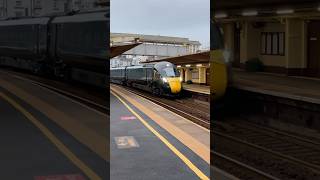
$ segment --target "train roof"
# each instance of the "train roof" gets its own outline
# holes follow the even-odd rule
[[[125,69],[125,67],[114,67],[110,68],[110,70],[114,70]]]
[[[79,13],[79,14],[64,16],[57,17],[51,22],[54,23],[67,23],[80,22],[84,22],[101,21],[107,21],[109,20],[108,13],[107,11],[97,11],[95,12]]]
[[[41,17],[37,18],[26,18],[12,19],[8,19],[0,21],[0,26],[6,26],[23,25],[30,25],[39,24],[43,25],[48,23],[50,19],[49,17]]]
[[[156,65],[159,64],[157,65],[163,64],[167,64],[165,63],[173,64],[167,61],[162,61],[160,62],[149,64],[138,65],[130,66],[120,67],[110,68],[110,70],[125,69],[125,68],[130,69],[145,68],[152,68]]]
[[[127,66],[127,69],[131,69],[142,68],[152,68],[155,66],[152,64],[147,64],[143,65],[139,65],[131,66]]]

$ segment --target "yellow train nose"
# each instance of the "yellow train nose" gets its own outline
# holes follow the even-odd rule
[[[182,88],[181,82],[179,77],[175,78],[167,78],[171,91],[171,93],[176,94],[180,92]]]
[[[211,91],[213,94],[213,99],[218,99],[224,96],[227,87],[228,79],[227,70],[227,66],[224,61],[223,57],[222,52],[221,50],[217,50],[215,51],[211,51],[211,60],[210,64],[211,68],[210,69],[211,87]]]

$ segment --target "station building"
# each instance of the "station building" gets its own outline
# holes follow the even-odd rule
[[[210,62],[209,64],[210,56],[210,52],[208,51],[204,51],[206,52],[203,52],[192,54],[162,59],[152,62],[167,61],[168,61],[176,65],[178,70],[179,70],[181,79],[182,79],[182,82],[187,83],[190,81],[193,83],[203,85],[210,85]]]
[[[86,10],[99,9],[97,8],[108,6],[107,0],[48,0],[15,0],[17,1],[11,0],[0,0],[0,18],[15,17],[38,16],[42,16],[50,14],[59,14],[68,12],[72,10]]]
[[[138,55],[153,56],[156,58],[170,57],[175,56],[195,53],[199,51],[201,45],[200,42],[196,41],[189,40],[188,38],[166,36],[154,35],[136,34],[128,33],[110,33],[110,41],[111,45],[116,45],[140,41],[141,45],[125,53],[131,55]]]
[[[264,0],[256,2],[247,0],[241,4],[222,2],[217,2],[217,7],[214,14],[215,20],[220,24],[224,34],[225,45],[225,49],[230,50],[233,55],[233,65],[236,67],[244,68],[245,62],[251,59],[258,59],[263,62],[265,71],[285,74],[303,76],[320,77],[320,3],[309,1],[307,2],[299,0],[290,1],[282,0],[272,0],[268,1]]]

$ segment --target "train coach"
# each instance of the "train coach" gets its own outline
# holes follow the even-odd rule
[[[182,84],[181,80],[180,75],[175,65],[169,62],[164,61],[153,64],[148,64],[136,66],[132,66],[116,68],[111,68],[110,73],[110,81],[113,83],[124,85],[140,89],[146,91],[148,91],[159,96],[163,95],[170,96],[180,96],[182,89]]]
[[[29,70],[42,75],[51,75],[68,79],[71,79],[99,86],[105,86],[107,79],[107,70],[109,69],[107,61],[107,48],[109,44],[109,17],[106,10],[100,10],[102,11],[72,13],[68,15],[58,16],[39,17],[27,18],[9,19],[0,21],[0,65],[9,66]]]

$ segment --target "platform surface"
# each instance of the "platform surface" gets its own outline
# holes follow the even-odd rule
[[[195,92],[203,94],[205,94],[209,95],[210,93],[210,86],[205,85],[193,84],[189,84],[183,83],[183,89],[187,91]]]
[[[116,86],[112,85],[111,88],[112,92],[110,96],[111,128],[110,138],[111,146],[111,179],[201,179],[199,178],[208,179],[210,176],[210,169],[209,165],[210,159],[210,132],[195,124],[149,101],[139,97]],[[190,138],[188,141],[184,138]]]
[[[320,104],[320,79],[304,77],[289,76],[278,74],[269,73],[253,72],[246,72],[242,70],[234,69],[233,72],[233,82],[232,86],[237,88],[254,92],[272,95],[291,99],[304,101],[313,103]]]
[[[107,169],[109,160],[106,155],[108,142],[106,129],[107,121],[107,116],[87,107],[68,98],[40,87],[25,80],[0,72],[0,103],[1,135],[0,139],[3,144],[0,149],[1,155],[0,168],[1,166],[0,179],[33,179],[38,180],[56,178],[93,179],[108,179],[109,175]]]

